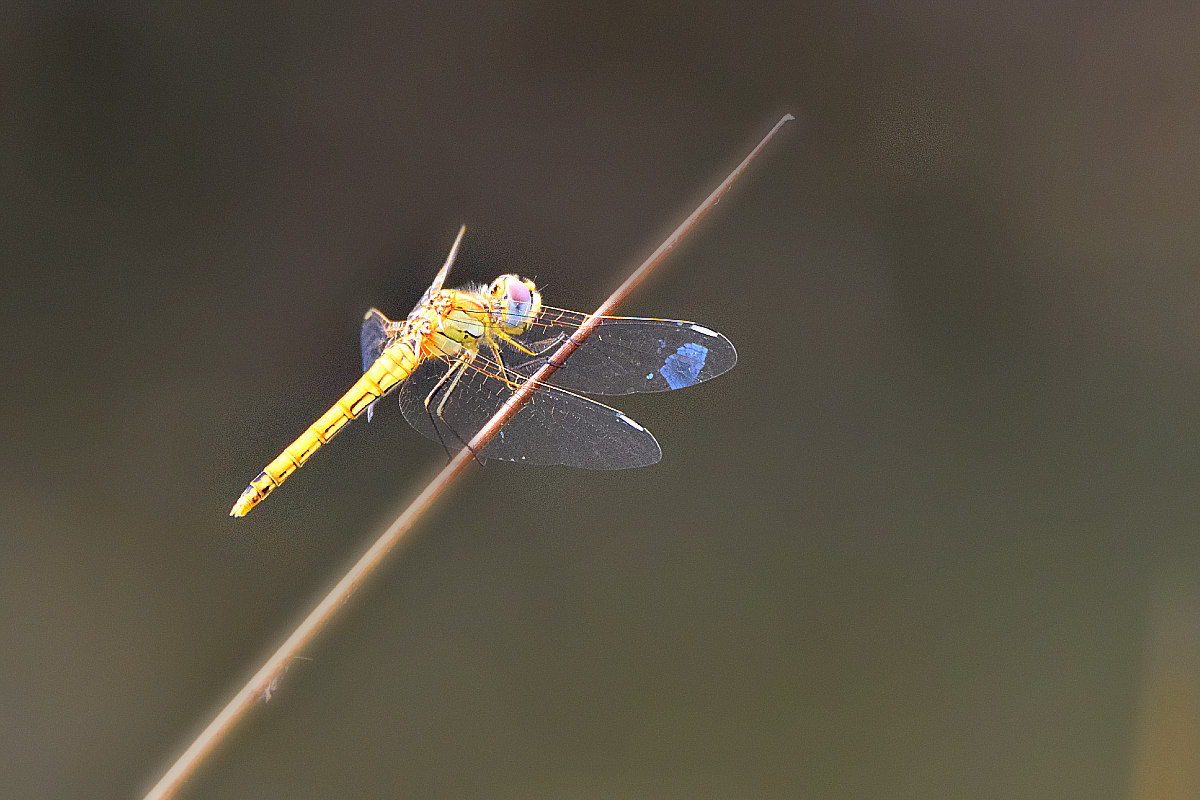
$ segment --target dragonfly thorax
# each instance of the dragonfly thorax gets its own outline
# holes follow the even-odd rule
[[[446,355],[453,355],[464,345],[473,349],[478,341],[486,336],[489,320],[487,304],[479,297],[472,293],[464,291],[444,291],[435,304],[436,333],[440,348]]]

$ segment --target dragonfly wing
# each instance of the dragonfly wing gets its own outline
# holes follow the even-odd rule
[[[544,385],[484,449],[480,457],[531,464],[570,466],[591,469],[620,469],[646,466],[660,461],[661,451],[655,439],[647,430],[617,410],[571,393]],[[444,396],[444,388],[433,394],[427,411],[425,401],[446,372],[448,364],[432,358],[421,365],[401,386],[399,400],[405,418],[417,431],[456,452],[492,417],[515,388],[497,376],[496,370],[468,367],[447,398],[439,418],[437,408]]]
[[[376,309],[372,307],[366,314],[362,325],[360,338],[363,369],[364,373],[373,365],[387,345],[389,338],[388,327],[391,322]]]
[[[376,309],[372,307],[365,316],[360,336],[363,371],[366,372],[375,362],[386,347],[391,337],[388,331],[390,321]],[[367,409],[368,422],[372,418],[374,402]]]
[[[667,391],[687,387],[721,375],[736,365],[737,355],[734,346],[725,336],[701,325],[679,320],[610,317],[604,319],[588,339],[550,379],[555,385],[572,391],[608,395]],[[506,344],[502,348],[505,365],[523,375],[530,375],[542,366],[548,358],[577,328],[586,316],[577,312],[548,308],[543,310],[538,319],[518,340],[537,355],[532,357]]]
[[[434,294],[443,288],[445,281],[454,262],[465,232],[465,224],[460,229],[445,261],[430,286],[425,292],[420,300],[409,315],[410,319],[425,305]]]
[[[426,293],[426,297],[435,292],[442,289],[451,267],[454,262],[462,240],[465,233],[465,225],[462,224],[450,251],[446,259]]]

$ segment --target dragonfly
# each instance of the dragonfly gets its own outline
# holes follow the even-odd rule
[[[464,226],[428,290],[404,320],[393,322],[373,307],[365,314],[360,337],[363,374],[350,389],[253,479],[229,512],[232,517],[244,517],[352,420],[365,415],[370,421],[376,402],[396,389],[404,418],[418,431],[451,451],[461,448],[582,324],[586,314],[545,305],[534,281],[504,273],[488,285],[470,285],[456,290],[443,288],[465,232]],[[605,316],[591,335],[478,454],[476,459],[609,470],[647,466],[661,460],[661,449],[650,431],[618,410],[583,396],[669,391],[694,385],[727,372],[736,364],[736,350],[727,337],[705,326],[681,320]]]

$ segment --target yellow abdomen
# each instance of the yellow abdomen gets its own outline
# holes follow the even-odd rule
[[[236,517],[244,516],[302,465],[351,420],[359,416],[374,402],[389,392],[412,373],[420,359],[410,342],[400,339],[387,348],[351,389],[276,458],[251,482],[230,511],[230,515]]]

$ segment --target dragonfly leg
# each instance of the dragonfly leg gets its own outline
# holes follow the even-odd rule
[[[526,347],[505,332],[500,330],[494,330],[493,335],[511,346],[527,355],[534,356],[542,355]],[[489,342],[492,346],[498,353],[498,349],[494,343]],[[547,348],[541,352],[545,352],[552,348]]]
[[[543,359],[544,363],[549,363],[549,355],[567,341],[571,339],[570,335],[561,333],[540,350],[535,351],[526,347],[501,331],[496,331],[495,335],[518,350],[536,360]],[[499,362],[501,352],[495,344],[490,342]],[[531,362],[525,362],[521,367],[528,367]],[[562,364],[555,364],[556,368]],[[516,385],[510,384],[513,389]]]
[[[439,420],[454,436],[462,446],[470,450],[475,460],[482,464],[478,455],[445,418],[443,413],[445,405],[474,356],[474,352],[463,350],[434,386],[424,400],[424,406],[432,426],[449,457],[453,456],[442,434],[442,427],[437,424]],[[430,404],[444,385],[446,387],[435,409],[431,409]],[[450,380],[449,386],[445,385]]]
[[[509,390],[515,390],[519,384],[519,380],[522,376],[518,375],[512,370],[505,365],[503,354],[500,349],[490,337],[487,342],[492,351],[495,364],[499,367],[500,379],[504,381]],[[514,376],[510,378],[510,374]]]
[[[424,406],[426,414],[429,418],[432,427],[448,456],[452,457],[449,447],[443,437],[430,405],[434,397],[450,378],[450,376],[462,367],[461,359],[450,365],[442,376],[432,388],[424,400]]]
[[[489,336],[487,342],[492,351],[495,362],[500,368],[500,376],[510,390],[515,391],[523,380],[527,377],[508,367],[504,362],[503,353],[495,341]],[[495,336],[501,339],[522,352],[535,358],[541,355],[525,347],[501,331],[495,331]],[[547,348],[541,352],[546,352],[553,348]]]
[[[552,351],[556,350],[570,338],[567,334],[560,334],[547,345],[547,346],[532,354],[538,358],[549,355]]]

